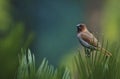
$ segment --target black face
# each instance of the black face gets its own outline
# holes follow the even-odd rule
[[[77,32],[80,32],[84,30],[85,25],[83,24],[78,24],[77,27]]]
[[[80,26],[77,26],[77,32],[80,32],[82,30]]]

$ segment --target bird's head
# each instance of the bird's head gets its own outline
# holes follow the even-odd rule
[[[87,31],[86,25],[84,24],[79,24],[75,25],[77,26],[77,31],[78,33],[81,32]]]

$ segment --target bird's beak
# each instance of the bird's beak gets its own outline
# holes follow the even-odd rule
[[[75,25],[78,27],[81,25],[79,24]]]
[[[80,24],[75,25],[77,26],[77,32],[81,31],[80,30],[79,27],[80,29]]]

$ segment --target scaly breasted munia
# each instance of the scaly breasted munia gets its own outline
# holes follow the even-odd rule
[[[100,50],[104,53],[105,53],[106,56],[112,56],[112,54],[108,51],[106,49],[102,48],[100,44],[93,34],[89,32],[85,24],[78,24],[77,27],[77,36],[79,40],[79,41],[81,44],[82,45],[86,48],[90,49],[99,50]]]

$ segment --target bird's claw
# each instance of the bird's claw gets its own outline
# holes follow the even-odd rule
[[[85,55],[88,57],[92,56],[91,55],[91,50],[90,50],[86,48],[85,49]]]

